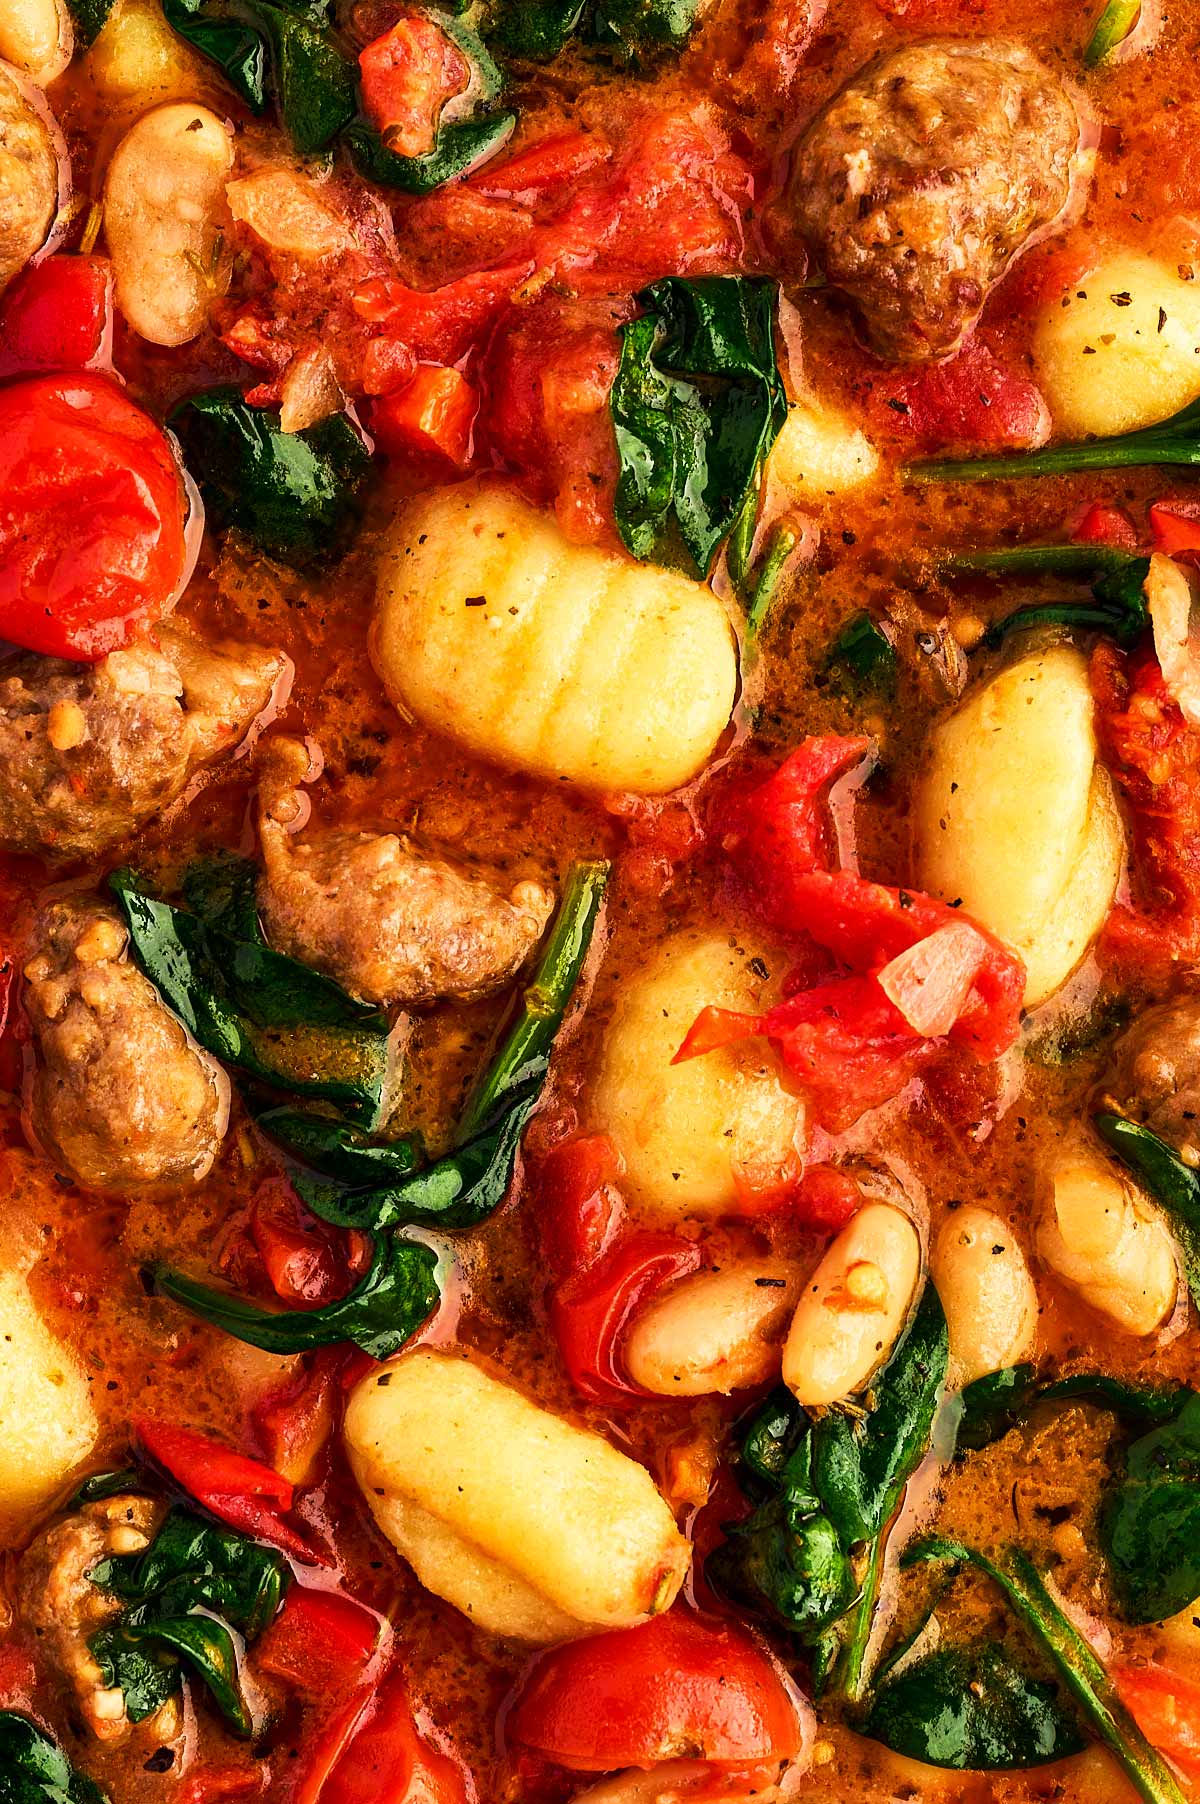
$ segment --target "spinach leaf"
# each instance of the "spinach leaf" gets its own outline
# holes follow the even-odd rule
[[[254,860],[222,851],[210,858],[194,861],[183,874],[182,891],[187,906],[204,924],[236,939],[265,945],[259,918],[257,899],[258,867]]]
[[[242,1688],[232,1625],[253,1640],[275,1618],[291,1575],[279,1551],[178,1508],[171,1510],[150,1547],[141,1553],[113,1556],[98,1563],[88,1574],[91,1583],[130,1606],[90,1638],[89,1647],[101,1668],[105,1685],[122,1689],[130,1721],[143,1721],[179,1690],[181,1659],[206,1685],[234,1733],[248,1737],[253,1726]]]
[[[617,46],[629,56],[661,48],[680,49],[685,45],[700,13],[704,0],[596,0],[592,23],[592,36],[597,44]]]
[[[1104,632],[1126,650],[1138,641],[1150,624],[1143,588],[1149,568],[1148,558],[1102,544],[1068,544],[1022,545],[991,550],[948,553],[937,560],[937,569],[948,576],[978,574],[997,576],[1055,575],[1081,578],[1092,590],[1091,602],[1067,599],[1021,607],[991,625],[980,643],[994,650],[1013,632],[1058,624],[1074,630]]]
[[[357,98],[353,68],[325,29],[287,8],[254,0],[248,10],[262,25],[271,50],[272,70],[280,119],[298,153],[308,155],[324,151],[356,114]]]
[[[250,1097],[246,1101],[257,1128],[309,1171],[340,1181],[339,1188],[382,1188],[400,1182],[422,1164],[420,1140],[411,1137],[373,1145],[354,1129],[337,1120],[271,1104],[263,1107]]]
[[[134,1467],[118,1470],[106,1471],[95,1474],[82,1481],[66,1506],[68,1511],[73,1511],[88,1503],[107,1499],[120,1494],[136,1486],[139,1481],[139,1473]]]
[[[1124,1472],[1107,1493],[1101,1516],[1100,1540],[1114,1577],[1117,1596],[1125,1620],[1140,1624],[1158,1621],[1183,1609],[1200,1597],[1200,1394],[1189,1392],[1175,1419],[1151,1430],[1127,1448]]]
[[[109,1804],[106,1796],[93,1782],[74,1768],[61,1748],[28,1719],[12,1711],[4,1710],[0,1712],[0,1804]]]
[[[689,565],[704,578],[718,546],[739,520],[758,483],[763,463],[786,418],[787,404],[775,357],[774,318],[779,287],[770,280],[727,276],[694,278],[668,277],[643,290],[637,297],[645,312],[621,329],[621,359],[609,400],[620,462],[616,496],[616,522],[623,541],[636,558]]]
[[[88,48],[93,44],[113,11],[115,0],[68,0],[77,47]]]
[[[688,41],[704,0],[498,0],[487,28],[489,39],[509,55],[541,63],[555,58],[578,32],[586,42],[631,58],[663,49],[680,49]]]
[[[1078,1373],[1056,1381],[1042,1380],[1035,1365],[1024,1363],[987,1374],[966,1387],[956,1401],[959,1411],[955,1440],[957,1453],[981,1449],[1003,1436],[1022,1421],[1036,1404],[1044,1402],[1088,1401],[1110,1410],[1135,1427],[1172,1421],[1192,1394],[1187,1388],[1135,1386],[1099,1373]]]
[[[1200,401],[1195,401],[1165,420],[1145,428],[1114,436],[1049,446],[1036,450],[960,460],[939,459],[908,465],[904,474],[914,482],[1004,480],[1019,477],[1113,468],[1133,468],[1167,465],[1184,467],[1200,464]]]
[[[744,584],[734,574],[733,561],[730,566],[730,575],[738,586],[746,590],[745,636],[748,646],[753,647],[766,625],[786,566],[799,541],[797,529],[782,523],[771,532],[763,553]],[[757,493],[750,493],[742,517],[750,520],[752,528],[757,514]],[[734,542],[732,537],[729,542],[731,555]]]
[[[211,6],[207,0],[163,0],[164,17],[173,30],[218,67],[235,92],[255,114],[261,113],[267,105],[267,48],[263,34],[248,22],[228,15],[224,8]]]
[[[1200,1309],[1200,1176],[1182,1161],[1175,1152],[1147,1128],[1114,1114],[1098,1114],[1094,1119],[1095,1129],[1162,1210],[1181,1251],[1185,1276],[1193,1303]]]
[[[992,1643],[970,1648],[941,1646],[915,1660],[879,1688],[861,1730],[902,1756],[944,1768],[987,1771],[1021,1769],[1048,1763],[1080,1751],[1085,1744],[1069,1714],[1064,1710],[1056,1686],[1030,1677],[1003,1647]]]
[[[349,1341],[380,1361],[398,1352],[439,1304],[438,1253],[426,1244],[385,1233],[377,1240],[370,1268],[357,1286],[344,1298],[313,1310],[267,1310],[231,1293],[209,1287],[169,1267],[154,1267],[151,1275],[158,1291],[236,1338],[266,1351],[285,1354]]]
[[[934,1537],[909,1549],[902,1559],[903,1566],[932,1560],[971,1564],[989,1576],[1004,1595],[1020,1622],[1048,1655],[1093,1732],[1109,1746],[1146,1804],[1185,1804],[1184,1797],[1169,1768],[1138,1727],[1122,1701],[1099,1658],[1050,1593],[1039,1571],[1022,1549],[1007,1546],[993,1559],[960,1542]]]
[[[235,387],[217,387],[189,397],[173,408],[168,422],[181,441],[187,465],[198,482],[215,522],[238,528],[269,555],[296,567],[305,567],[336,551],[357,516],[357,497],[371,465],[370,453],[345,414],[334,415],[299,433],[285,433],[280,429],[278,409],[251,408]]]
[[[534,61],[549,61],[558,54],[576,31],[589,0],[503,0],[488,28],[488,36],[503,51],[511,56]]]
[[[827,1515],[805,1511],[801,1498],[787,1490],[763,1504],[747,1522],[728,1529],[728,1539],[707,1559],[706,1572],[714,1586],[791,1631],[804,1642],[813,1643],[852,1606],[860,1592],[852,1563]]]
[[[129,925],[132,950],[140,967],[201,1046],[219,1058],[276,1087],[334,1103],[368,1127],[376,1125],[382,1111],[391,1064],[389,1023],[381,1013],[353,999],[330,979],[256,941],[237,938],[205,925],[202,919],[146,895],[132,871],[121,870],[108,880]]]
[[[898,677],[898,663],[894,645],[882,626],[865,610],[860,610],[850,617],[831,644],[825,663],[825,674],[849,700],[869,695],[890,699],[894,696]]]

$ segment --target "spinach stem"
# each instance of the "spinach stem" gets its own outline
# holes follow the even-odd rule
[[[781,526],[774,529],[754,577],[746,616],[745,629],[747,641],[753,643],[761,632],[775,596],[783,569],[796,546],[799,536],[795,529],[787,526]]]
[[[868,1683],[867,1663],[876,1611],[882,1584],[890,1525],[878,1533],[872,1543],[861,1594],[848,1619],[848,1630],[839,1689],[849,1702],[862,1702]]]
[[[1069,543],[1046,545],[1022,545],[975,551],[966,550],[945,553],[936,558],[938,571],[950,574],[1035,573],[1074,575],[1122,571],[1138,560],[1137,554],[1113,546]]]

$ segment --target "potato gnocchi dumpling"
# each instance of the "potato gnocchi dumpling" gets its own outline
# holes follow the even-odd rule
[[[548,778],[564,777],[596,789],[657,793],[679,787],[704,767],[728,723],[736,692],[737,666],[732,628],[713,592],[675,572],[567,541],[554,521],[505,486],[473,483],[422,495],[403,510],[381,564],[372,656],[395,705],[480,754]]]
[[[86,67],[88,78],[118,117],[131,118],[167,101],[193,98],[212,85],[212,67],[191,53],[185,41],[167,24],[157,0],[118,0],[87,55]]]
[[[0,1271],[0,1535],[7,1535],[18,1523],[18,1519],[45,1506],[90,1451],[99,1432],[86,1375],[72,1352],[60,1343],[42,1317],[20,1271]]]
[[[351,1464],[376,1521],[425,1584],[490,1632],[548,1643],[602,1627],[628,1626],[670,1606],[689,1567],[690,1549],[646,1470],[598,1436],[563,1420],[466,1359],[423,1349],[362,1380],[352,1395],[345,1420],[345,1441]]]
[[[869,483],[879,471],[879,455],[864,433],[843,415],[807,395],[792,404],[767,462],[768,477],[794,502],[813,505]]]
[[[1033,350],[1037,378],[1051,410],[1056,433],[1066,437],[1113,435],[1157,423],[1200,396],[1200,284],[1182,278],[1178,267],[1145,255],[1120,251],[1049,301],[1036,328]]]
[[[794,1171],[803,1129],[802,1103],[785,1085],[778,1060],[764,1039],[747,1041],[677,1064],[671,1063],[696,1017],[706,1004],[755,1013],[776,999],[786,960],[749,936],[686,929],[666,941],[645,968],[626,974],[603,1042],[592,1104],[593,1125],[611,1137],[624,1163],[623,1187],[645,1215],[670,1223],[686,1217],[717,1217],[737,1203],[741,1178],[760,1188]]]
[[[1020,954],[1027,968],[1025,1003],[1031,1008],[1058,989],[1080,961],[1103,924],[1119,881],[1124,857],[1124,832],[1107,772],[1099,765],[1086,658],[1075,648],[1060,643],[1027,655],[978,687],[935,729],[916,797],[919,871],[924,888],[965,910]]]

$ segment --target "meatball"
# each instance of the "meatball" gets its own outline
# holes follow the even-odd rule
[[[220,1066],[192,1042],[145,976],[125,956],[129,934],[114,908],[72,897],[49,905],[37,924],[37,949],[25,965],[26,1005],[38,1048],[31,1098],[31,1122],[38,1141],[59,1166],[87,1188],[124,1195],[156,1193],[200,1182],[214,1164],[228,1123],[229,1084]]]
[[[870,344],[884,356],[906,362],[953,353],[981,311],[990,290],[1023,246],[1064,212],[1080,162],[1081,126],[1075,104],[1063,83],[1022,48],[1001,41],[936,39],[907,45],[868,66],[847,83],[810,124],[794,155],[787,202],[800,230],[822,259],[826,277],[857,305]]]
[[[0,291],[5,287],[46,242],[57,211],[59,196],[59,153],[50,125],[28,99],[19,84],[0,67]]]
[[[75,1695],[83,1718],[99,1740],[114,1741],[130,1732],[123,1692],[103,1686],[101,1669],[87,1647],[92,1636],[125,1607],[120,1600],[91,1584],[87,1575],[104,1558],[144,1551],[161,1525],[164,1506],[143,1495],[131,1493],[88,1504],[42,1533],[23,1556],[17,1576],[16,1596],[19,1613]],[[174,1735],[179,1712],[172,1699],[148,1722],[148,1731],[160,1740]]]
[[[157,645],[140,643],[86,666],[26,654],[0,667],[0,848],[74,859],[105,850],[179,799],[195,772],[233,750],[290,676],[291,664],[283,653],[241,644],[206,645],[177,626],[161,625]]]
[[[1115,1045],[1113,1067],[1105,1086],[1122,1111],[1145,1125],[1192,1161],[1200,1164],[1200,995],[1185,995],[1144,1011]]]
[[[310,773],[310,754],[300,742],[282,738],[267,742],[260,762],[259,823],[265,869],[258,900],[273,945],[328,974],[361,999],[381,1004],[421,1004],[443,997],[472,998],[492,991],[514,976],[540,937],[553,907],[553,894],[536,882],[518,882],[506,899],[490,886],[416,850],[408,840],[392,834],[328,832],[296,844],[291,835],[307,820],[308,799],[298,787]]]

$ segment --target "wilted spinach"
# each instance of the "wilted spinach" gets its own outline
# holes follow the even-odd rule
[[[75,1769],[61,1748],[33,1723],[16,1712],[4,1709],[0,1714],[0,1804],[108,1804],[107,1796],[88,1778]]]
[[[894,696],[898,673],[898,663],[894,645],[882,626],[866,610],[859,610],[848,619],[831,644],[824,665],[825,675],[848,700],[868,696],[890,699]]]
[[[716,549],[752,504],[763,463],[786,418],[787,404],[775,356],[774,324],[778,287],[772,280],[729,276],[667,277],[640,292],[641,315],[621,328],[621,358],[609,400],[619,456],[615,519],[623,541],[635,557],[670,564],[684,563],[706,577]]]
[[[991,1771],[1027,1768],[1054,1761],[1080,1751],[1085,1743],[1054,1685],[1030,1676],[1003,1646],[991,1643],[971,1647],[941,1645],[913,1660],[879,1686],[861,1731],[903,1756],[943,1768]]]
[[[1114,1114],[1100,1114],[1094,1118],[1095,1129],[1162,1210],[1181,1250],[1186,1279],[1193,1303],[1200,1309],[1200,1176],[1184,1163],[1170,1147],[1147,1128]]]
[[[948,574],[980,574],[1000,576],[1056,575],[1082,578],[1091,589],[1091,601],[1066,600],[1023,606],[991,625],[981,643],[991,649],[1001,644],[1011,633],[1048,625],[1060,625],[1077,630],[1106,632],[1123,649],[1134,645],[1150,625],[1143,587],[1149,568],[1149,558],[1102,545],[1068,543],[1059,545],[1023,545],[988,551],[952,553],[939,560],[939,569]]]
[[[752,1517],[728,1530],[728,1539],[708,1558],[707,1571],[714,1583],[818,1647],[819,1664],[849,1698],[858,1699],[864,1687],[866,1655],[880,1578],[884,1534],[908,1481],[928,1450],[933,1421],[946,1374],[948,1339],[944,1313],[933,1283],[927,1283],[908,1327],[872,1386],[863,1412],[832,1410],[813,1421],[786,1391],[777,1392],[754,1418],[742,1442],[741,1465],[747,1491],[761,1500]],[[825,1638],[837,1625],[836,1644]]]
[[[345,414],[335,414],[298,433],[283,432],[277,409],[249,407],[236,387],[217,387],[188,397],[172,410],[168,422],[182,443],[185,459],[217,524],[239,528],[263,551],[289,565],[302,568],[337,550],[357,516],[357,495],[371,466],[370,453]]]
[[[90,47],[106,23],[114,8],[115,0],[68,0],[69,7],[77,44],[85,48]]]
[[[958,1410],[954,1441],[958,1452],[982,1449],[1018,1425],[1038,1402],[1086,1401],[1111,1410],[1133,1426],[1170,1422],[1192,1394],[1187,1388],[1135,1386],[1103,1374],[1082,1372],[1053,1382],[1043,1378],[1034,1363],[1023,1363],[985,1375],[967,1386],[950,1406]]]
[[[487,30],[489,38],[508,54],[541,63],[558,55],[572,38],[634,58],[664,48],[680,49],[688,39],[701,9],[702,0],[500,0],[492,8]]]
[[[179,1690],[181,1661],[204,1682],[233,1732],[248,1737],[253,1725],[241,1684],[234,1628],[251,1641],[265,1629],[277,1613],[291,1576],[279,1551],[177,1508],[171,1510],[151,1545],[142,1553],[108,1557],[89,1571],[90,1582],[129,1606],[90,1638],[89,1648],[100,1667],[105,1685],[122,1689],[130,1721],[142,1721]]]

